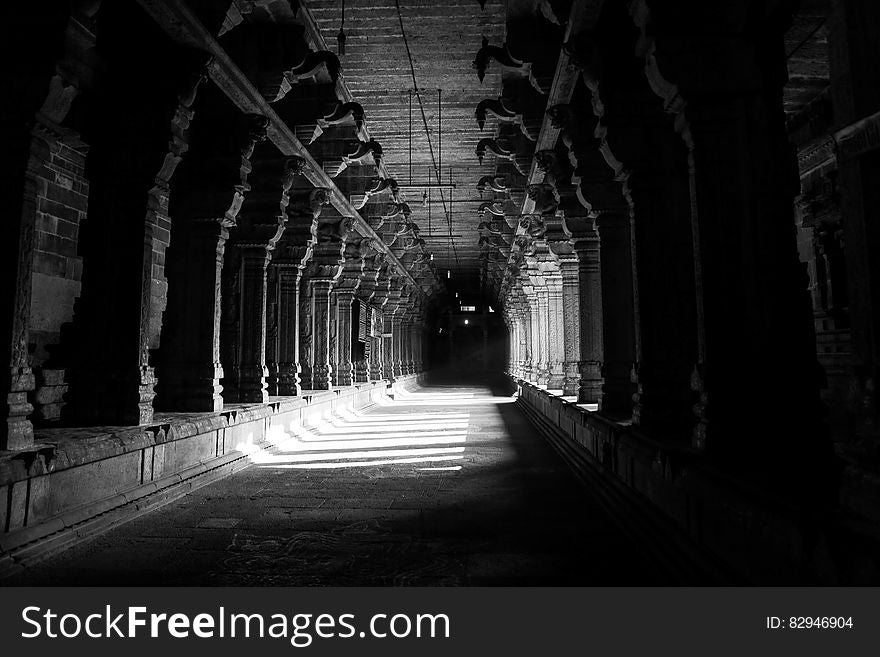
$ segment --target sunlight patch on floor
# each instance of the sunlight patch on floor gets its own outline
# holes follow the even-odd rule
[[[484,395],[473,392],[451,392],[447,393],[396,391],[393,398],[383,394],[374,397],[374,405],[367,410],[341,407],[307,413],[301,420],[284,425],[278,423],[270,425],[264,445],[254,447],[252,436],[236,448],[248,454],[252,462],[262,468],[301,469],[318,469],[409,464],[421,464],[414,472],[455,472],[462,469],[462,465],[443,466],[446,461],[464,459],[471,415],[461,406],[511,403],[515,398]],[[443,406],[453,412],[425,412],[424,406]]]

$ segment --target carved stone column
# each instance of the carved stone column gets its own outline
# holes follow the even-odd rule
[[[396,329],[400,321],[399,313],[403,310],[400,307],[400,290],[391,289],[388,294],[388,299],[383,316],[384,320],[383,327],[383,333],[384,377],[389,380],[394,380],[395,376],[400,376],[399,367],[395,365],[397,356],[396,350],[397,346],[395,339]],[[394,285],[394,278],[391,283]]]
[[[0,48],[8,64],[0,75],[3,92],[3,110],[0,116],[0,138],[3,144],[4,169],[0,181],[0,272],[0,416],[0,450],[17,450],[33,446],[33,428],[30,418],[33,409],[27,394],[35,388],[35,380],[28,353],[34,256],[36,246],[37,198],[41,189],[39,171],[57,143],[53,133],[64,119],[77,90],[56,74],[56,64],[63,55],[65,32],[69,19],[70,5],[63,3],[48,5],[29,3],[4,13],[3,21],[6,35]]]
[[[409,303],[409,291],[405,289],[400,292],[398,310],[392,318],[392,327],[393,373],[395,377],[404,376],[407,372],[405,359],[406,359],[404,339],[406,316],[405,314]]]
[[[67,408],[77,423],[137,425],[152,422],[155,379],[154,368],[160,341],[161,319],[166,303],[165,257],[172,230],[168,202],[171,179],[188,146],[187,130],[194,113],[191,109],[199,83],[204,79],[206,55],[174,46],[135,3],[108,3],[98,15],[98,46],[108,67],[102,71],[102,99],[98,102],[86,171],[90,183],[88,216],[81,226],[78,248],[83,257],[82,291],[76,306],[73,330],[78,342],[73,347]],[[209,387],[213,387],[213,359],[209,353],[202,364],[208,368]],[[143,79],[153,80],[150,93],[144,94]],[[141,55],[141,48],[151,51],[149,64]],[[208,403],[213,406],[213,390],[208,391]],[[217,255],[208,252],[209,265]],[[124,33],[126,39],[112,37]]]
[[[874,114],[860,129],[851,131],[843,143],[836,143],[840,197],[843,252],[845,257],[848,305],[852,326],[852,348],[854,364],[850,376],[850,392],[846,401],[847,415],[852,418],[854,436],[851,443],[843,446],[847,463],[843,477],[845,484],[860,493],[846,495],[845,504],[860,507],[860,513],[871,507],[874,521],[880,520],[880,489],[876,484],[880,467],[880,402],[877,390],[880,380],[880,236],[877,219],[880,214],[880,201],[876,192],[880,187],[880,171],[876,165],[878,138],[876,85],[872,62],[877,61],[880,44],[874,30],[864,28],[877,23],[879,6],[875,3],[857,3],[834,1],[828,23],[828,57],[834,130],[843,129]],[[871,505],[863,496],[868,489],[867,481],[872,481]]]
[[[388,371],[386,367],[386,359],[384,338],[385,316],[391,282],[388,265],[382,263],[379,268],[376,290],[373,300],[373,336],[371,340],[371,348],[369,370],[371,381],[378,381],[388,377]]]
[[[332,367],[330,361],[331,301],[330,297],[332,289],[341,274],[344,258],[345,240],[351,227],[350,220],[344,220],[336,216],[327,221],[322,218],[319,225],[317,242],[313,250],[312,259],[304,271],[303,292],[306,296],[301,306],[301,312],[305,309],[305,316],[301,318],[301,327],[307,324],[301,339],[301,349],[308,349],[301,356],[301,363],[308,357],[311,390],[328,390],[331,386]]]
[[[353,342],[357,336],[357,327],[353,325],[353,306],[364,268],[361,239],[349,238],[346,244],[343,271],[334,288],[334,293],[336,300],[336,357],[334,365],[333,382],[335,386],[349,386],[354,380],[354,365],[352,359]]]
[[[241,210],[237,227],[230,232],[230,243],[234,253],[228,254],[223,273],[230,298],[224,300],[229,315],[225,333],[221,337],[223,352],[228,359],[224,361],[226,398],[240,402],[264,402],[268,400],[267,331],[268,266],[276,245],[283,234],[287,221],[288,192],[294,176],[289,160],[279,157],[273,145],[266,143],[253,157],[253,170],[250,178],[252,187]]]
[[[730,35],[719,50],[702,46],[680,32],[653,28],[679,18],[679,12],[666,7],[644,18],[652,22],[641,27],[659,49],[647,57],[648,81],[670,111],[678,114],[676,122],[687,156],[695,266],[699,365],[692,371],[691,384],[699,396],[692,446],[709,450],[735,468],[766,470],[770,475],[795,481],[810,495],[816,488],[815,476],[830,469],[833,453],[821,417],[818,374],[812,319],[804,272],[798,261],[793,223],[793,198],[797,191],[796,157],[786,133],[782,89],[787,77],[782,38],[791,19],[790,8],[779,7],[762,15],[760,25],[744,27],[751,18],[748,2],[734,3],[719,21],[707,16],[691,25],[691,31],[722,28]],[[785,376],[782,386],[772,376],[760,375],[743,363],[757,363]],[[749,413],[743,413],[743,392],[748,391]],[[677,53],[672,62],[663,58],[669,51]],[[680,57],[684,43],[688,57]],[[670,80],[681,81],[678,89]]]
[[[604,356],[602,325],[603,327],[599,236],[592,228],[592,221],[582,219],[581,221],[567,220],[567,224],[573,232],[572,240],[577,256],[580,323],[580,379],[578,397],[579,403],[599,403],[602,395],[603,378],[601,373]]]
[[[564,390],[565,376],[564,364],[567,358],[565,351],[565,313],[563,305],[563,280],[555,263],[546,263],[553,265],[552,270],[548,270],[544,276],[546,282],[548,309],[547,344],[548,360],[548,389],[555,390]]]
[[[535,311],[534,302],[531,295],[532,289],[530,285],[520,282],[519,286],[522,296],[523,328],[522,337],[524,359],[523,368],[523,379],[534,383],[537,379],[536,375],[538,354],[535,347],[537,315]]]
[[[276,247],[270,266],[275,273],[275,287],[271,290],[275,303],[275,319],[277,326],[274,343],[267,344],[268,390],[270,395],[293,396],[299,395],[302,389],[300,357],[300,302],[302,275],[310,260],[316,238],[317,222],[321,209],[327,202],[327,192],[321,188],[308,191],[291,192],[287,208],[288,222],[281,239]]]
[[[600,239],[602,322],[603,361],[602,366],[602,391],[600,399],[600,412],[611,417],[629,417],[632,411],[635,388],[631,379],[632,366],[635,359],[634,349],[633,268],[630,218],[628,211],[601,212],[595,221]]]
[[[563,392],[564,396],[579,396],[581,381],[581,322],[578,257],[573,253],[563,253],[559,258],[559,265],[562,278],[562,303],[564,327],[564,348],[565,354]]]
[[[192,130],[192,150],[178,172],[178,184],[170,198],[170,209],[175,218],[174,239],[167,252],[166,264],[169,282],[168,305],[163,323],[157,407],[173,411],[217,411],[223,408],[221,381],[224,375],[220,358],[221,322],[221,274],[230,227],[234,227],[245,195],[251,189],[247,179],[252,167],[248,159],[252,155],[255,145],[264,135],[265,119],[259,116],[243,116],[214,89],[202,94],[198,104],[201,113]]]
[[[358,291],[358,302],[365,304],[361,309],[366,313],[365,317],[359,319],[365,326],[365,339],[363,349],[363,355],[355,360],[354,371],[355,382],[364,383],[371,380],[370,368],[373,361],[378,355],[378,350],[375,345],[374,332],[374,305],[377,300],[376,294],[381,267],[384,261],[384,255],[380,252],[375,252],[364,256],[364,269]]]
[[[413,348],[413,373],[418,374],[424,372],[424,363],[423,340],[424,332],[425,328],[424,323],[421,319],[417,319],[413,326],[412,340]]]
[[[529,380],[537,385],[546,385],[548,377],[546,354],[547,296],[540,292],[542,280],[536,273],[530,273],[528,284],[523,283],[523,289],[529,304],[530,328],[529,332],[530,342],[529,351],[531,355],[531,365],[529,371]],[[540,300],[543,295],[543,302]]]
[[[511,318],[513,329],[513,333],[511,350],[512,370],[516,378],[524,378],[525,351],[524,314],[520,306],[520,302],[517,300],[511,310]]]

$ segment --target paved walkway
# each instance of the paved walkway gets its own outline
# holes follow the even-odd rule
[[[592,501],[554,452],[533,429],[509,396],[488,386],[438,385],[403,394],[369,409],[317,421],[313,427],[274,437],[278,447],[270,452],[254,453],[251,467],[34,566],[3,584],[104,585],[555,585],[647,585],[671,583],[649,567],[642,553],[618,532],[611,519]]]

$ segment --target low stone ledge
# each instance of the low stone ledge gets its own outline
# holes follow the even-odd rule
[[[388,382],[380,381],[290,398],[273,398],[266,404],[232,405],[216,413],[202,414],[169,413],[157,415],[157,422],[138,427],[100,427],[85,429],[53,429],[39,433],[43,441],[28,450],[0,454],[0,563],[18,564],[26,553],[30,559],[72,543],[180,496],[245,466],[250,462],[241,447],[266,443],[266,434],[276,423],[286,427],[303,421],[310,411],[322,413],[341,405],[362,408],[373,404],[377,393],[386,389]]]
[[[526,381],[518,380],[519,402],[560,453],[579,474],[616,505],[629,505],[626,514],[619,509],[608,509],[623,523],[635,517],[660,519],[652,530],[688,543],[708,560],[722,564],[730,574],[747,582],[778,583],[846,584],[855,582],[850,561],[856,561],[878,578],[877,542],[863,541],[856,551],[843,547],[838,520],[824,509],[806,509],[712,467],[691,450],[677,445],[666,445],[639,432],[637,428],[610,420],[557,397]],[[612,489],[619,493],[616,497],[607,495]]]

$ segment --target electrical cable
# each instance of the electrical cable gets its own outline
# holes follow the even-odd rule
[[[414,90],[419,106],[424,128],[428,142],[430,156],[432,165],[434,169],[438,184],[441,183],[441,173],[434,152],[433,146],[430,137],[430,132],[414,69],[414,65],[403,22],[399,0],[395,0],[395,3],[400,25],[402,36],[406,50],[413,82]],[[448,210],[442,188],[438,190],[447,220],[451,236],[452,233],[452,220]],[[458,257],[457,251],[453,242],[452,247],[456,263],[460,269],[461,266]]]

